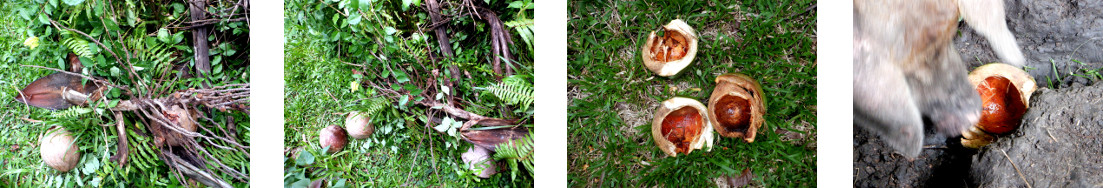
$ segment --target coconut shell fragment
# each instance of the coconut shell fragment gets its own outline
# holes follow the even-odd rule
[[[680,19],[676,19],[667,24],[662,27],[663,36],[658,36],[655,30],[651,32],[642,50],[642,58],[646,67],[653,72],[661,76],[668,77],[673,76],[680,72],[692,62],[697,51],[697,36],[693,28]]]
[[[79,149],[75,144],[74,138],[71,135],[65,128],[58,126],[54,126],[47,130],[47,131],[40,139],[40,154],[43,161],[45,163],[50,167],[61,172],[66,172],[74,168],[79,161],[80,157]]]
[[[717,85],[710,97],[708,108],[711,117],[710,120],[716,130],[721,136],[733,138],[740,138],[749,143],[754,141],[757,131],[761,126],[764,121],[763,116],[766,112],[764,95],[758,82],[754,79],[742,74],[735,73],[718,76],[715,80]]]
[[[660,108],[656,111],[652,124],[652,135],[657,146],[665,153],[673,157],[679,153],[688,154],[695,150],[707,146],[708,150],[712,150],[713,128],[709,120],[709,116],[706,112],[705,106],[696,100],[682,97],[675,97],[665,101],[660,104]]]
[[[982,147],[995,140],[991,134],[1000,135],[1014,132],[1021,124],[1023,116],[1029,106],[1029,100],[1032,94],[1037,89],[1033,78],[1024,71],[1008,64],[994,63],[979,67],[970,73],[969,80],[980,94],[982,102],[982,115],[975,126],[963,132],[962,144],[967,147],[976,148]]]
[[[191,140],[191,138],[175,130],[171,126],[179,126],[174,128],[190,133],[195,133],[198,127],[196,119],[197,113],[194,108],[186,110],[178,105],[174,105],[163,111],[161,115],[171,124],[165,124],[156,121],[152,122],[160,126],[151,126],[151,131],[154,137],[154,144],[157,146],[179,146]]]

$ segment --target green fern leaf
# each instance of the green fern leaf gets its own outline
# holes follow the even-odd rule
[[[370,99],[366,102],[367,106],[367,107],[363,112],[371,117],[374,114],[380,111],[385,107],[389,106],[389,101],[386,100],[386,98],[380,97],[381,98],[376,98]]]
[[[508,104],[517,105],[521,106],[522,110],[526,110],[531,106],[534,101],[533,86],[523,79],[515,75],[503,79],[501,83],[491,85],[485,88],[490,93],[497,97]]]
[[[70,37],[63,40],[62,43],[67,47],[75,54],[81,57],[91,58],[93,54],[88,46],[89,42],[78,38]]]
[[[533,35],[534,19],[520,18],[516,19],[518,20],[510,21],[506,22],[505,25],[514,29],[522,39],[528,46],[530,51],[533,47],[534,33]]]
[[[518,163],[521,163],[528,171],[530,176],[534,175],[533,173],[535,170],[533,165],[534,161],[534,145],[533,134],[530,130],[529,135],[521,139],[500,144],[495,148],[498,148],[494,156],[494,160],[506,160],[510,167],[512,172],[511,176],[516,180],[516,175],[519,170]]]
[[[93,111],[89,108],[77,107],[73,107],[68,109],[54,112],[51,116],[61,119],[65,119],[78,117],[84,114],[87,114]]]

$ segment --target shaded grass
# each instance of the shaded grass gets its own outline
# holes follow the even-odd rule
[[[815,10],[805,11],[814,2],[804,1],[777,4],[773,2],[644,2],[590,1],[586,2],[571,2],[568,6],[568,89],[571,99],[568,108],[568,145],[569,185],[574,186],[629,186],[657,184],[678,187],[715,186],[712,179],[723,175],[735,175],[748,167],[755,175],[754,183],[770,186],[812,186],[816,180],[815,121],[816,115]],[[766,120],[754,143],[749,144],[733,139],[719,137],[712,152],[699,151],[688,155],[670,158],[657,149],[650,135],[651,114],[659,102],[675,96],[694,98],[705,103],[715,84],[714,77],[728,72],[738,72],[755,78],[763,85],[768,107]],[[639,52],[649,32],[676,18],[686,20],[700,35],[699,50],[693,64],[673,78],[657,77],[643,66]],[[794,140],[792,133],[804,133]]]

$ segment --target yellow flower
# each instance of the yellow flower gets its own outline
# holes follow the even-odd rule
[[[31,37],[26,39],[24,43],[23,44],[33,50],[35,48],[39,45],[39,41],[38,37],[33,36]]]

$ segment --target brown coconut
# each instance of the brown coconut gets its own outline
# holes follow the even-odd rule
[[[709,152],[712,148],[713,132],[713,128],[709,120],[709,116],[704,105],[697,100],[680,97],[675,97],[664,101],[660,104],[660,108],[656,110],[652,124],[652,135],[657,146],[666,154],[673,157],[680,153],[686,154],[690,153],[694,150],[707,146]]]
[[[374,127],[371,122],[371,118],[365,113],[357,111],[353,111],[346,117],[345,126],[347,129],[349,136],[358,139],[364,139],[369,137],[374,131]]]
[[[975,68],[969,75],[969,80],[980,94],[982,101],[982,111],[980,119],[975,126],[963,132],[962,144],[967,147],[978,148],[988,144],[996,139],[991,134],[998,135],[1011,133],[1019,127],[1023,116],[1029,106],[1029,99],[1037,87],[1032,77],[1024,71],[1008,64],[994,63]]]
[[[43,160],[49,167],[62,172],[66,172],[74,168],[77,164],[80,158],[79,148],[75,144],[74,138],[71,135],[67,130],[60,126],[54,126],[47,130],[47,131],[40,139],[40,155]]]
[[[328,147],[327,153],[331,154],[341,150],[346,146],[348,141],[347,134],[344,128],[337,125],[332,125],[322,129],[319,133],[320,144],[322,148]]]
[[[645,66],[653,72],[661,76],[668,77],[673,76],[680,72],[692,62],[697,52],[698,37],[693,28],[679,18],[663,26],[663,36],[658,36],[655,30],[651,32],[642,50],[642,58]]]
[[[761,87],[757,81],[743,74],[734,73],[719,76],[714,80],[717,84],[711,95],[708,105],[708,111],[710,116],[710,120],[715,129],[721,136],[733,138],[740,138],[749,143],[753,142],[758,129],[760,128],[764,121],[763,115],[766,113],[766,102]]]

